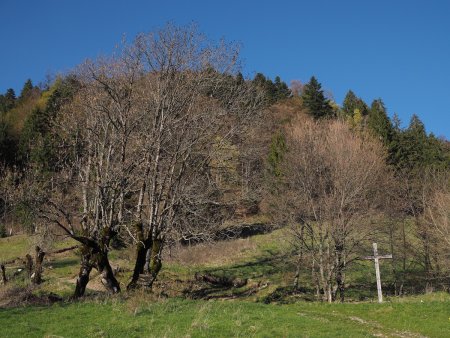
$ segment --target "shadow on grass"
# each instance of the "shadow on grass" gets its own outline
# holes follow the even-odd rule
[[[287,271],[293,271],[295,267],[290,258],[290,254],[275,252],[271,250],[265,250],[263,256],[259,257],[248,262],[235,264],[229,266],[205,269],[204,272],[218,277],[237,278],[251,280],[251,283],[239,288],[214,285],[206,283],[197,284],[195,290],[189,289],[184,292],[185,297],[196,299],[226,299],[245,298],[253,295],[263,288],[267,287],[267,280],[270,280],[270,283],[276,282],[278,285]]]
[[[267,277],[271,277],[285,273],[294,269],[294,266],[289,256],[291,255],[276,253],[270,250],[266,250],[263,256],[248,262],[236,264],[230,266],[207,269],[204,271],[218,276],[223,276],[241,278],[250,278],[254,279]]]
[[[62,258],[64,259],[56,260],[54,261],[49,264],[51,266],[55,269],[67,268],[68,267],[78,266],[80,262],[81,261],[77,258]]]

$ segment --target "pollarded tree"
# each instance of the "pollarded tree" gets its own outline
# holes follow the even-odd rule
[[[59,171],[42,203],[41,216],[64,230],[66,234],[81,243],[81,265],[74,296],[78,297],[83,296],[92,268],[96,269],[101,273],[103,285],[112,293],[120,292],[120,285],[114,275],[108,256],[111,242],[133,219],[135,195],[138,190],[138,180],[143,176],[142,167],[145,158],[144,143],[146,121],[145,116],[151,94],[144,85],[144,78],[153,74],[146,74],[139,60],[131,51],[131,47],[125,47],[112,57],[89,61],[78,67],[72,76],[77,85],[75,93],[69,93],[72,99],[65,103],[64,92],[53,100],[49,100],[50,105],[48,114],[58,135],[60,153],[57,154]],[[61,111],[55,116],[54,109],[58,110],[61,105]]]
[[[265,97],[250,81],[236,81],[238,53],[236,47],[223,43],[213,44],[204,38],[194,26],[180,28],[169,25],[154,33],[139,35],[132,44],[124,46],[114,57],[87,63],[79,68],[76,76],[80,86],[73,100],[56,119],[64,153],[60,157],[67,164],[54,186],[58,187],[47,200],[43,216],[63,229],[69,236],[82,243],[82,260],[75,295],[81,297],[88,282],[91,269],[96,267],[102,275],[102,281],[110,292],[120,292],[120,286],[114,276],[108,257],[111,241],[120,232],[126,232],[131,237],[136,247],[136,262],[129,288],[135,288],[140,275],[146,275],[150,287],[161,269],[163,249],[168,244],[187,236],[205,236],[211,227],[221,221],[220,193],[211,180],[210,161],[213,153],[233,140],[250,121],[255,122]]]
[[[229,75],[235,75],[239,69],[237,47],[221,42],[217,45],[207,41],[194,27],[178,28],[170,26],[153,34],[138,36],[135,45],[135,53],[147,75],[143,79],[143,87],[147,93],[145,97],[145,112],[142,134],[144,157],[139,183],[140,187],[135,212],[135,228],[133,232],[137,240],[137,257],[134,272],[129,287],[135,287],[140,273],[149,275],[148,287],[152,284],[159,272],[162,262],[162,254],[164,246],[182,236],[203,236],[208,233],[208,228],[214,227],[220,219],[220,214],[217,210],[220,203],[218,187],[209,179],[209,168],[212,155],[235,139],[249,123],[257,123],[259,112],[265,100],[265,96],[259,85],[249,81],[237,81]]]
[[[302,98],[304,107],[307,108],[310,115],[317,119],[322,118],[330,117],[334,116],[334,112],[331,106],[329,100],[325,96],[323,91],[321,85],[313,75],[310,80],[303,88]]]

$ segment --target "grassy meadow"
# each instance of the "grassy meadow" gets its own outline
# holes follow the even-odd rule
[[[74,303],[68,300],[74,286],[79,264],[76,250],[48,256],[44,266],[44,283],[38,288],[30,288],[27,279],[20,275],[6,286],[0,287],[0,337],[249,337],[450,337],[450,295],[446,293],[436,293],[399,298],[386,295],[386,303],[377,304],[373,265],[367,261],[357,263],[349,273],[348,303],[327,304],[316,302],[307,271],[302,271],[300,284],[306,288],[305,292],[289,294],[295,269],[295,261],[286,231],[281,229],[270,233],[246,238],[188,247],[178,247],[166,253],[166,261],[153,293],[138,291],[111,297],[105,294],[96,271],[92,272],[86,299]],[[35,241],[31,236],[19,235],[0,240],[0,251],[3,261],[32,252]],[[193,282],[195,273],[206,273],[249,279],[247,285],[240,288],[222,288]],[[118,277],[124,290],[131,273],[133,253],[127,249],[111,251],[111,260],[114,267],[120,267]],[[62,301],[49,305],[29,301],[31,295],[38,297],[53,292],[63,297]],[[390,264],[382,261],[382,277],[387,280],[391,279]],[[7,274],[11,277],[18,266],[7,267]],[[57,246],[74,245],[69,240]],[[18,296],[23,289],[27,290],[26,296]],[[14,304],[8,303],[8,298],[16,299]]]

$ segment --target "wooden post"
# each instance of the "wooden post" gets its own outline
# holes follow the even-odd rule
[[[381,282],[379,266],[379,261],[377,247],[377,243],[373,243],[374,257],[375,266],[376,274],[377,289],[378,297],[378,302],[381,303],[382,303],[383,299],[382,295]]]
[[[381,282],[379,266],[379,259],[392,259],[392,255],[378,255],[377,244],[378,243],[373,243],[374,256],[368,256],[363,258],[366,259],[374,260],[375,264],[376,280],[377,284],[378,302],[382,304],[383,298],[382,293]]]

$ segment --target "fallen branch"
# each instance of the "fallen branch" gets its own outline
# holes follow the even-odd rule
[[[61,253],[72,250],[79,248],[79,245],[75,245],[70,247],[60,249],[53,251],[49,252],[48,255],[58,254]]]
[[[16,258],[6,261],[5,261],[0,264],[5,265],[9,265],[14,263],[19,260],[19,261],[24,262],[24,259],[19,257],[16,257]]]

